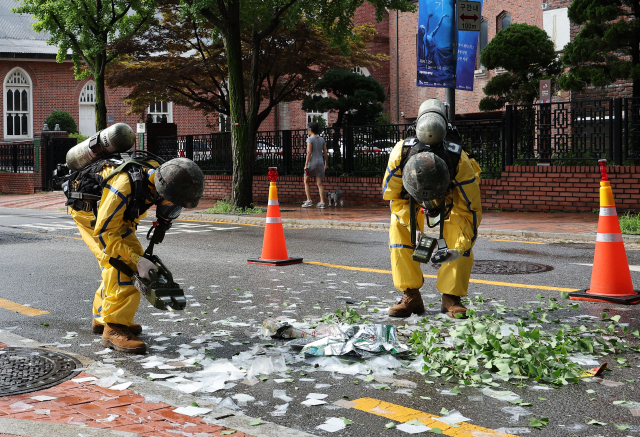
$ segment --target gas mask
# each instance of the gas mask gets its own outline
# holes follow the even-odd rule
[[[165,221],[170,222],[178,217],[184,209],[184,207],[175,204],[165,199],[161,199],[157,204],[156,211],[156,216],[161,219]]]

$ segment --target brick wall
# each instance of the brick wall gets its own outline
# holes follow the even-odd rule
[[[7,194],[33,194],[35,191],[35,180],[40,177],[40,173],[4,173],[0,172],[0,193]]]
[[[513,166],[507,168],[499,180],[481,179],[481,187],[483,208],[500,208],[504,210],[535,211],[589,211],[599,207],[599,190],[600,174],[598,167]],[[354,178],[329,177],[324,179],[324,186],[326,190],[342,189],[344,193],[343,197],[347,205],[388,205],[381,197],[382,178]],[[640,167],[627,167],[608,167],[608,173],[617,206],[620,211],[631,210],[640,211]],[[283,203],[301,202],[306,200],[302,176],[281,176],[277,181],[279,201]],[[205,180],[205,188],[204,197],[216,199],[231,198],[231,176],[223,175],[206,175]],[[268,198],[269,183],[266,176],[255,176],[253,186],[254,199],[259,203],[264,203]],[[318,201],[317,189],[312,181],[312,197]]]
[[[598,167],[509,166],[498,180],[481,180],[481,189],[484,208],[500,208],[504,210],[531,211],[590,211],[595,208],[599,208],[599,183],[601,178]],[[640,167],[628,166],[606,168],[618,210],[640,210]]]
[[[389,203],[381,199],[382,178],[334,177],[326,177],[323,184],[325,191],[343,190],[343,200],[348,205],[371,205],[375,204],[384,205]],[[277,183],[279,201],[283,203],[303,202],[306,198],[302,176],[279,176]],[[203,197],[216,199],[231,198],[232,175],[205,175],[205,189]],[[253,185],[253,198],[258,203],[265,203],[268,198],[269,182],[267,176],[254,176]],[[316,185],[312,181],[311,186],[312,197],[318,202],[318,193]]]

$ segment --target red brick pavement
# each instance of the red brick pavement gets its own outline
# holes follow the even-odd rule
[[[0,417],[61,424],[82,425],[95,428],[102,428],[137,433],[145,437],[174,437],[184,432],[191,433],[200,433],[212,437],[221,436],[220,432],[229,429],[220,426],[207,424],[200,418],[175,413],[173,407],[161,402],[155,403],[147,403],[144,398],[130,390],[116,391],[94,385],[90,382],[80,383],[69,380],[51,388],[36,392],[0,398]],[[23,412],[12,411],[11,405],[20,401],[30,405],[34,408]],[[40,402],[30,398],[39,395],[57,397],[53,400]],[[231,437],[251,437],[237,430]],[[49,414],[35,414],[36,409],[50,410]],[[87,373],[81,372],[76,378],[88,377]],[[0,437],[6,437],[4,433]]]

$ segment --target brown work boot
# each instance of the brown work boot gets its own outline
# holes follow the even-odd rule
[[[111,348],[123,352],[140,354],[144,354],[146,351],[146,344],[135,336],[126,325],[119,324],[107,323],[104,330],[101,343],[103,347]]]
[[[442,294],[441,312],[445,314],[451,318],[460,318],[465,319],[467,318],[466,313],[467,309],[461,302],[461,297],[459,296],[447,294]],[[460,313],[462,317],[457,316]]]
[[[104,325],[96,323],[95,319],[92,320],[92,325],[91,330],[93,334],[102,334],[104,330]],[[136,336],[141,334],[142,332],[142,326],[138,324],[135,323],[129,326],[129,331]]]
[[[389,315],[393,317],[409,317],[413,314],[422,314],[425,310],[423,301],[420,293],[418,289],[406,289],[403,294],[403,295],[398,303],[389,309]]]

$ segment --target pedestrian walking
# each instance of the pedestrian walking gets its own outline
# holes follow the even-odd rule
[[[325,172],[328,168],[328,155],[326,146],[326,142],[323,138],[319,136],[320,128],[317,122],[310,122],[308,128],[308,136],[307,143],[306,160],[304,168],[304,183],[307,200],[302,205],[303,208],[314,206],[311,198],[310,189],[310,178],[315,177],[317,186],[319,191],[320,200],[316,208],[325,209],[326,205],[324,201],[324,193],[323,180],[325,176]]]

